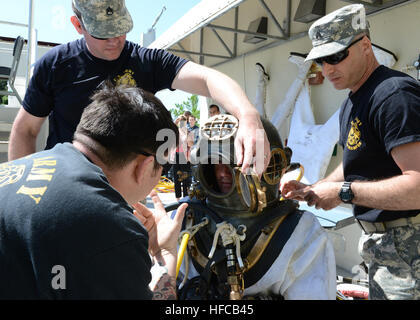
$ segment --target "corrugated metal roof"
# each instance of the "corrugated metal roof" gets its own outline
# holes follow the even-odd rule
[[[233,8],[245,1],[246,0],[203,0],[190,10],[180,19],[157,39],[148,47],[153,48],[161,48],[165,49],[170,47],[214,20]]]

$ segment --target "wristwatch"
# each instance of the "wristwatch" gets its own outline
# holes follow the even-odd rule
[[[338,195],[342,202],[347,203],[352,203],[353,198],[354,200],[354,195],[351,189],[351,182],[349,182],[345,181],[342,186]]]

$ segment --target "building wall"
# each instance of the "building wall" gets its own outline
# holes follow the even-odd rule
[[[264,66],[270,75],[270,80],[267,86],[266,111],[269,117],[273,115],[276,109],[283,100],[289,87],[297,75],[297,66],[288,61],[289,53],[293,52],[308,53],[312,47],[309,37],[305,36],[268,49],[239,57],[229,62],[218,65],[216,69],[227,74],[239,83],[249,97],[250,101],[254,102],[256,89],[257,75],[254,63],[259,62]],[[393,68],[405,72],[414,77],[418,76],[415,70],[407,70],[407,66],[411,66],[418,58],[420,53],[420,1],[415,1],[376,13],[368,16],[370,26],[372,42],[391,51],[397,56],[398,60]],[[348,94],[348,90],[336,91],[326,78],[323,85],[311,86],[311,99],[316,123],[321,124],[326,122],[340,106],[342,102]],[[327,173],[331,172],[342,160],[342,151],[340,146],[337,155],[332,157]],[[328,13],[348,4],[342,1],[336,1],[328,0],[326,9]],[[216,39],[206,37],[206,46],[220,46]],[[294,23],[292,27],[293,34],[302,30],[302,24]],[[292,19],[298,2],[293,2],[292,11]],[[305,29],[309,29],[309,23]]]

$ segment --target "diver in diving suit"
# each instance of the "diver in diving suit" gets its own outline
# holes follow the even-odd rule
[[[178,299],[289,299],[336,299],[336,268],[333,247],[325,231],[311,212],[299,210],[297,201],[282,200],[278,190],[281,176],[290,169],[291,150],[283,147],[279,134],[273,125],[267,120],[261,119],[269,141],[271,150],[270,163],[260,179],[254,174],[243,174],[234,162],[234,136],[238,126],[237,119],[229,115],[220,115],[210,118],[201,130],[199,147],[192,152],[193,171],[195,182],[189,196],[179,201],[189,203],[184,221],[182,236],[188,233],[190,237],[178,280]]]

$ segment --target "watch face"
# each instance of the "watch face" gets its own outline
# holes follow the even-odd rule
[[[351,200],[351,196],[348,191],[342,191],[340,195],[342,200],[345,201],[349,201]]]
[[[339,195],[341,200],[346,203],[350,203],[353,200],[354,196],[350,188],[348,187],[343,187],[341,190]]]

